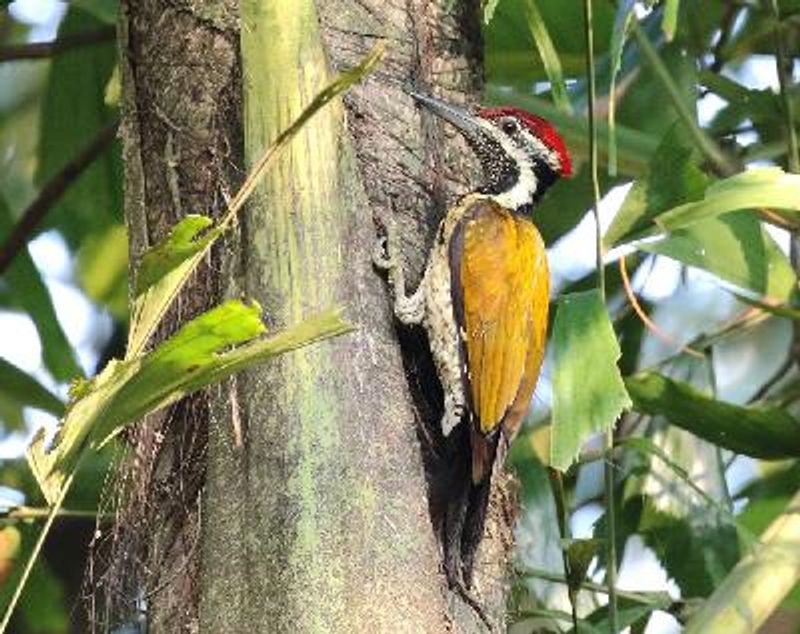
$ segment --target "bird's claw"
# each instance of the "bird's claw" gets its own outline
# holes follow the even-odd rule
[[[372,258],[374,266],[380,270],[389,271],[397,266],[396,260],[390,252],[389,254],[388,241],[386,237],[380,237],[377,241],[373,251]]]

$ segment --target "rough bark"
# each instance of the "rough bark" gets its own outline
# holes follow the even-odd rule
[[[465,191],[471,171],[462,143],[415,109],[401,88],[411,82],[457,101],[470,100],[479,83],[480,49],[477,2],[349,0],[242,1],[242,66],[239,53],[239,10],[234,0],[141,0],[123,5],[122,31],[126,210],[131,236],[132,262],[186,212],[217,213],[241,176],[246,159],[251,163],[335,72],[358,61],[379,35],[388,42],[389,56],[376,74],[312,121],[271,173],[243,216],[237,235],[229,239],[185,293],[170,324],[186,319],[225,294],[255,297],[264,308],[270,327],[292,324],[332,304],[342,305],[359,332],[297,352],[192,399],[138,429],[111,571],[132,572],[120,589],[126,600],[112,610],[133,613],[135,593],[147,592],[149,632],[432,632],[485,630],[473,611],[445,588],[425,473],[435,479],[438,395],[421,333],[399,332],[407,348],[401,357],[384,285],[369,261],[375,237],[374,214],[399,223],[410,270],[418,277],[435,225],[455,191]],[[507,518],[497,513],[491,517],[475,594],[500,624],[504,600],[503,571],[509,543]],[[240,147],[242,101],[244,106],[245,151]]]

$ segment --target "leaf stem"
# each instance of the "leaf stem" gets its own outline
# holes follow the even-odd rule
[[[596,251],[597,285],[601,298],[605,303],[605,279],[603,263],[602,233],[599,214],[600,192],[598,170],[597,132],[595,119],[596,85],[594,62],[593,19],[592,0],[584,0],[584,22],[588,91],[589,155],[593,197],[593,211],[596,227]],[[613,424],[605,433],[604,447],[606,455],[604,463],[604,482],[608,533],[607,538],[607,572],[609,631],[613,634],[618,632],[617,598],[616,581],[617,576],[616,525],[614,478],[615,465],[613,461],[614,429]]]
[[[786,55],[784,36],[780,21],[780,13],[777,0],[771,0],[769,4],[776,22],[775,27],[774,38],[776,65],[780,88],[780,92],[783,104],[789,144],[788,157],[788,167],[790,172],[800,173],[800,151],[798,147],[798,141],[794,123],[793,106],[792,100],[789,94],[789,87],[791,83],[791,70],[793,62],[792,58]]]
[[[637,21],[633,21],[632,29],[642,55],[667,92],[678,114],[696,143],[698,147],[713,165],[716,171],[723,176],[731,176],[739,171],[729,158],[698,124],[695,117],[689,109],[669,71]]]

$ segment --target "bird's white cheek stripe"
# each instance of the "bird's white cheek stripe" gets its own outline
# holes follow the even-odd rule
[[[492,195],[492,198],[505,208],[515,209],[530,204],[538,187],[538,183],[531,160],[524,151],[519,148],[510,140],[502,136],[497,137],[504,151],[512,158],[519,168],[519,176],[512,188],[499,194]]]

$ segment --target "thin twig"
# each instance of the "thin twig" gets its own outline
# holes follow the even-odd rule
[[[792,356],[788,355],[781,365],[773,374],[770,378],[765,381],[762,385],[749,400],[748,403],[753,403],[764,399],[772,389],[791,369],[794,365],[794,360]]]
[[[115,137],[118,125],[118,120],[101,130],[93,140],[71,161],[66,165],[47,182],[41,190],[36,198],[25,211],[0,248],[0,275],[4,272],[18,252],[24,247],[39,224],[47,213],[62,196],[69,187],[111,144]]]
[[[634,311],[647,328],[659,339],[672,347],[676,347],[681,351],[701,360],[705,358],[703,353],[694,349],[687,345],[683,345],[658,327],[647,314],[639,302],[632,287],[628,273],[625,254],[619,258],[619,268],[626,296]]]
[[[8,509],[0,513],[0,522],[17,521],[24,521],[44,519],[48,518],[52,510],[47,507],[38,507],[16,506]],[[107,516],[91,510],[78,510],[60,509],[56,515],[59,518],[90,519],[94,520],[99,519],[112,519],[113,515],[108,514]]]
[[[56,40],[49,42],[25,43],[27,44],[0,46],[0,63],[19,60],[45,59],[72,49],[83,46],[113,41],[116,37],[116,30],[113,26],[106,28],[63,36]]]
[[[632,29],[643,57],[665,89],[675,108],[699,148],[710,161],[718,173],[723,176],[730,176],[738,171],[729,158],[698,124],[685,102],[676,83],[638,22],[634,20]]]
[[[594,49],[592,0],[584,0],[584,24],[588,86],[589,159],[593,196],[593,211],[596,227],[595,243],[596,247],[597,288],[605,304],[605,279],[603,262],[602,235],[599,211],[600,195],[596,122],[595,118],[596,86],[594,63]],[[616,525],[613,452],[614,442],[614,424],[605,433],[605,448],[608,457],[604,464],[604,482],[608,533],[607,538],[607,562],[606,579],[608,587],[608,597],[609,631],[613,634],[618,633],[617,599],[616,582],[617,578]]]
[[[555,573],[552,573],[546,570],[535,568],[524,567],[516,570],[522,575],[560,584],[569,585],[569,581],[565,578]],[[649,593],[617,591],[617,596],[623,598],[642,603],[653,603],[649,600]],[[608,594],[608,588],[604,585],[587,581],[582,581],[580,585],[582,589],[603,594]]]

